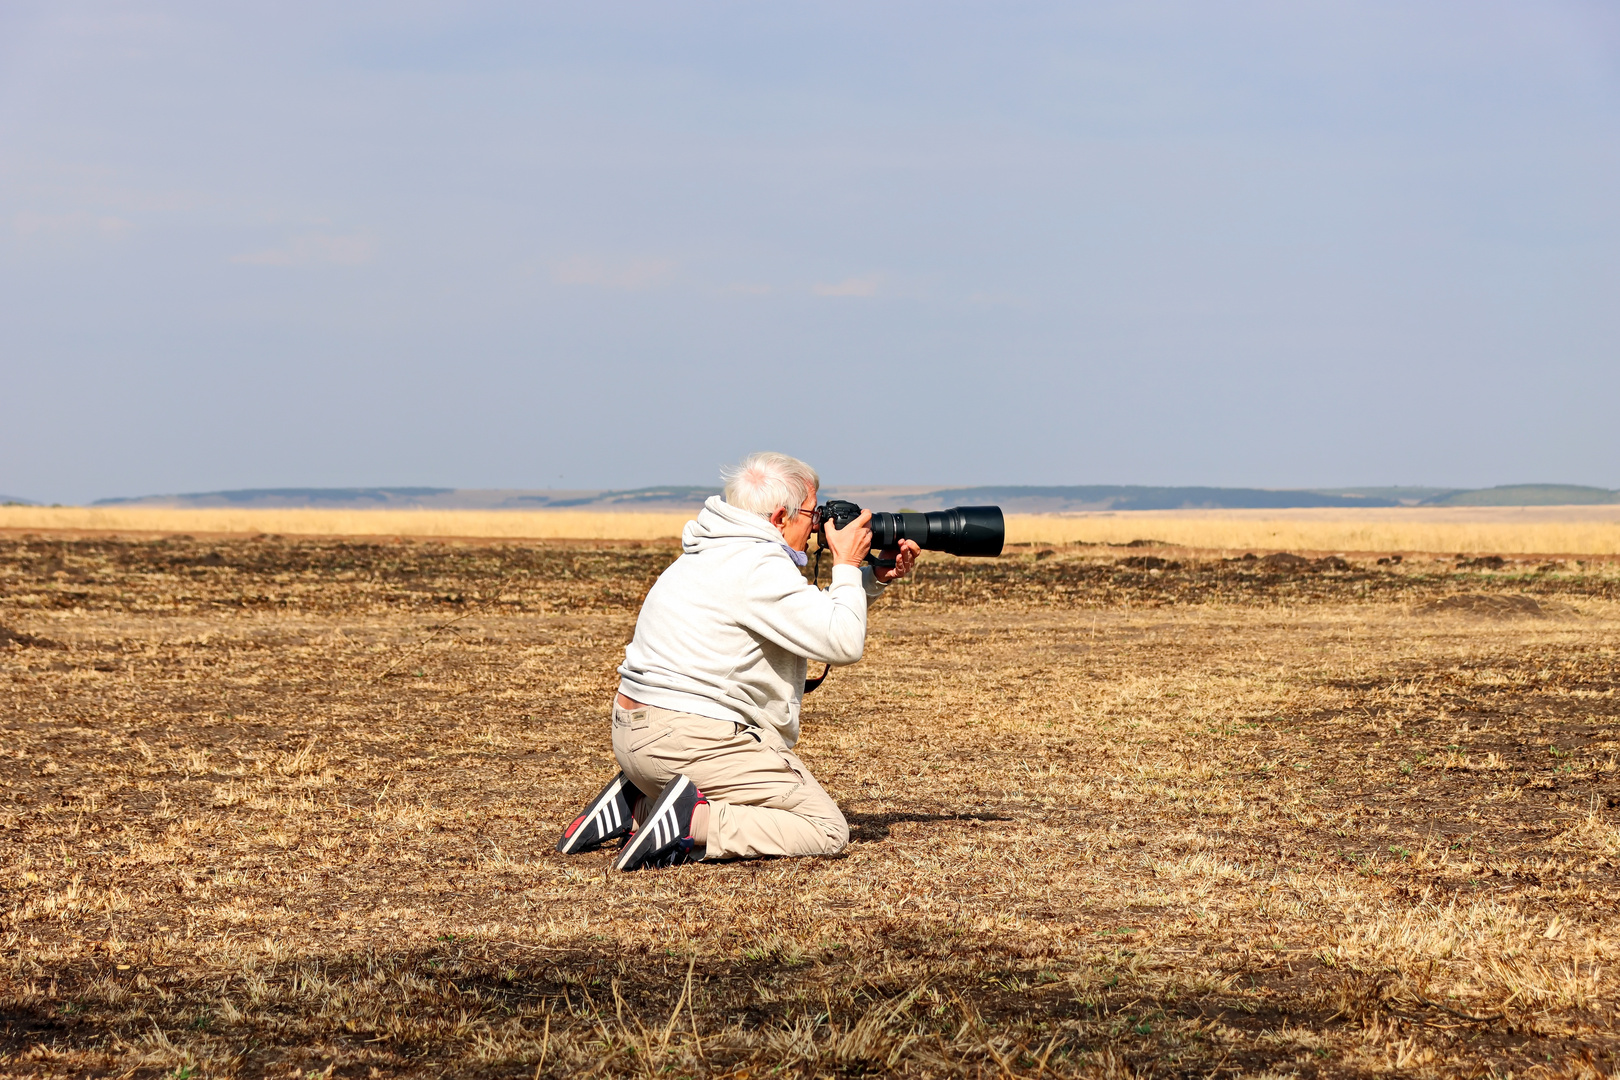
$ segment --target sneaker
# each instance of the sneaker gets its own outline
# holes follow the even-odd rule
[[[632,809],[634,802],[642,794],[621,772],[609,782],[564,831],[557,844],[556,850],[567,855],[593,850],[614,839],[629,835],[632,829]]]
[[[708,801],[688,777],[677,774],[646,810],[646,818],[632,835],[615,864],[617,870],[630,871],[657,866],[672,866],[701,859],[701,852],[694,856],[695,843],[691,835],[692,817],[697,806]]]

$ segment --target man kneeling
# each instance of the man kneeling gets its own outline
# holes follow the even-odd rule
[[[625,871],[706,859],[839,853],[850,834],[844,816],[795,753],[808,660],[846,666],[860,659],[864,646],[867,601],[911,570],[919,550],[914,541],[902,541],[891,567],[862,567],[872,541],[868,510],[840,531],[829,522],[824,534],[833,556],[830,587],[819,591],[800,574],[809,538],[820,526],[816,512],[819,478],[807,464],[782,454],[756,453],[725,473],[725,497],[711,497],[682,534],[682,555],[662,574],[643,602],[612,709],[612,746],[621,771],[567,828],[556,846],[564,854],[585,851],[630,834],[615,867]]]

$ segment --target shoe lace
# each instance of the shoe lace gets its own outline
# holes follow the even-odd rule
[[[682,837],[643,864],[650,867],[669,867],[696,861],[693,856],[695,845],[693,837]]]

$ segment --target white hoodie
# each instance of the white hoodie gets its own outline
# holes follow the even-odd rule
[[[682,531],[683,554],[664,571],[645,598],[621,673],[620,693],[642,704],[775,729],[790,748],[798,740],[800,707],[808,659],[840,666],[860,660],[864,645],[867,599],[882,592],[869,567],[833,566],[830,587],[824,592],[806,582],[779,534],[766,518],[730,505],[715,495]]]

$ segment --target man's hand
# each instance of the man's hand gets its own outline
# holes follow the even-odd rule
[[[870,510],[862,510],[860,515],[842,529],[837,529],[830,520],[825,527],[826,541],[834,556],[834,565],[847,565],[859,567],[870,549],[873,537],[869,524],[872,515]]]
[[[914,541],[903,538],[897,551],[885,551],[880,554],[886,558],[893,557],[896,565],[892,567],[874,567],[874,575],[877,581],[883,584],[888,584],[905,576],[911,572],[920,553],[920,546]]]

